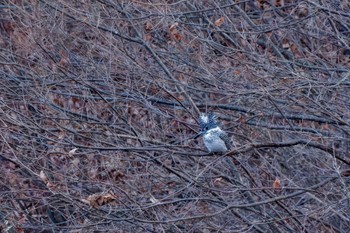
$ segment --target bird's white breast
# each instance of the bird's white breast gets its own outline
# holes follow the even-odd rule
[[[219,136],[222,132],[222,130],[218,127],[217,127],[207,131],[205,135],[203,135],[203,141],[209,152],[226,152],[227,150],[225,143]]]

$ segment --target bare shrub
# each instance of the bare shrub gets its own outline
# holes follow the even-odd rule
[[[350,7],[348,1],[213,1],[67,1],[36,1],[6,0],[0,7],[1,80],[0,91],[1,158],[0,229],[4,232],[220,232],[349,232],[349,127]],[[208,155],[200,139],[193,139],[199,130],[197,119],[200,112],[211,111],[218,115],[223,127],[238,144],[225,155]]]

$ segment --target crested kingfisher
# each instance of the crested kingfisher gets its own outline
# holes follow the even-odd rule
[[[217,121],[217,117],[212,113],[208,113],[210,114],[201,114],[199,119],[201,130],[200,136],[201,135],[202,135],[204,144],[210,153],[220,152],[223,153],[229,150],[231,146],[230,140],[226,132],[222,130],[219,126]]]

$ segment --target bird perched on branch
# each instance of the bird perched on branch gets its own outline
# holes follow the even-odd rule
[[[231,145],[230,140],[226,132],[221,129],[218,125],[217,118],[214,114],[210,113],[208,114],[201,114],[199,120],[201,129],[201,133],[199,134],[203,136],[203,141],[205,145],[210,153],[215,152],[221,152],[221,153],[225,152],[230,149]]]

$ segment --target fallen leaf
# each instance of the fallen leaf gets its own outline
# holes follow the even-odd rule
[[[223,178],[221,177],[217,178],[216,178],[213,183],[214,183],[214,184],[216,187],[223,183]]]
[[[276,178],[273,184],[273,188],[275,189],[279,189],[280,187],[280,180],[277,178]]]
[[[77,148],[72,149],[70,152],[69,150],[68,156],[71,157],[74,155],[75,155],[76,151],[79,149]]]
[[[221,17],[215,21],[214,24],[215,26],[219,27],[224,23],[225,19],[224,17]]]
[[[101,194],[95,194],[91,195],[86,199],[82,199],[81,201],[93,207],[94,208],[98,208],[98,207],[106,204],[114,200],[115,200],[115,196],[109,193],[103,193]]]
[[[176,30],[176,28],[178,25],[177,21],[176,23],[172,24],[169,28],[170,33],[171,32],[175,30]]]
[[[148,31],[152,30],[153,26],[151,22],[149,21],[147,21],[144,26],[145,30]]]
[[[45,184],[48,183],[48,178],[44,172],[42,171],[41,170],[39,176],[41,179]]]
[[[235,75],[237,75],[241,74],[241,70],[234,70],[233,73]]]
[[[147,41],[151,41],[152,40],[152,36],[149,32],[148,34],[145,34],[144,39]]]
[[[49,181],[50,182],[47,182],[46,186],[50,189],[51,189],[57,186],[53,183]]]

